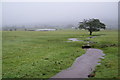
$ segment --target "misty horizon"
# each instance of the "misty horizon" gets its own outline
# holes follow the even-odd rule
[[[46,26],[53,27],[51,26],[58,27],[69,27],[69,25],[73,25],[73,26],[77,27],[78,23],[84,19],[88,19],[95,18],[100,19],[101,22],[105,23],[108,27],[113,28],[117,28],[118,26],[118,3],[116,2],[71,2],[73,3],[67,2],[32,2],[6,2],[2,4],[2,12],[3,16],[2,17],[3,27],[6,26],[12,26],[21,27],[19,26],[33,27]]]

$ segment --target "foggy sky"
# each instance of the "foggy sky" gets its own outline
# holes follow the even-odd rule
[[[83,20],[83,19],[96,18],[100,19],[103,22],[108,26],[117,27],[118,23],[118,3],[116,2],[70,2],[56,2],[58,3],[52,2],[18,2],[6,2],[2,4],[2,14],[3,12],[2,19],[3,25],[22,25],[39,24],[56,25],[72,24],[77,25],[78,23],[79,22]]]

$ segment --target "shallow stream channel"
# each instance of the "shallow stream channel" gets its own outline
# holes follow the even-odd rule
[[[93,48],[91,48],[90,43],[96,43],[91,41],[78,40],[78,38],[69,38],[67,42],[79,41],[83,41],[87,44],[85,45],[83,45],[82,48],[86,50],[86,53],[81,56],[77,58],[76,59],[72,65],[72,66],[68,68],[65,70],[63,70],[51,78],[51,79],[60,78],[84,78],[95,77],[95,68],[96,66],[101,64],[102,63],[98,63],[103,59],[104,59],[105,54],[104,54],[102,50]],[[95,38],[96,38],[96,36],[91,36],[93,37],[89,37],[86,39]]]

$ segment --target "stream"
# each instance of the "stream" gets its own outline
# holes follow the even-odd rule
[[[68,68],[65,70],[63,70],[51,78],[50,80],[52,79],[59,78],[88,78],[91,74],[91,73],[95,71],[95,68],[96,66],[102,64],[98,62],[102,61],[101,60],[102,58],[103,60],[105,55],[102,50],[93,48],[89,48],[85,49],[86,51],[86,53],[81,56],[77,58],[76,59],[72,65],[72,66]],[[71,38],[67,39],[70,40],[68,42],[78,41],[82,41],[84,40],[79,40],[76,38]],[[89,43],[93,42],[91,41],[84,41],[88,44],[86,45],[89,45]],[[88,39],[97,37],[95,36],[91,36],[93,37],[88,37]],[[95,75],[94,73],[94,75],[93,78]]]

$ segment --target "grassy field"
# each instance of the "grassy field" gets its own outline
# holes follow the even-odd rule
[[[103,31],[101,36],[98,35],[98,37],[93,39],[92,40],[92,41],[96,41],[97,43],[98,44],[93,44],[93,47],[98,48],[102,50],[103,50],[106,55],[104,60],[101,61],[101,64],[103,65],[97,66],[96,71],[96,76],[94,77],[98,78],[102,78],[100,77],[105,78],[119,78],[120,80],[120,75],[118,75],[118,70],[119,72],[118,67],[118,31],[116,30],[117,31],[113,30],[115,31],[110,30],[112,31]]]
[[[2,51],[3,65],[3,69],[2,67],[3,72],[2,74],[3,78],[49,78],[51,77],[62,70],[67,68],[71,66],[74,60],[79,56],[80,56],[85,53],[85,49],[84,51],[81,47],[86,42],[64,42],[69,38],[77,38],[85,40],[85,38],[89,37],[88,33],[87,31],[73,30],[62,30],[58,31],[39,32],[31,31],[3,31],[3,35],[2,36],[3,40]],[[103,31],[92,33],[98,37],[95,38],[90,40],[98,43],[94,44],[90,44],[95,48],[98,48],[102,50],[103,50],[106,55],[104,60],[102,60],[102,64],[96,68],[96,78],[114,78],[118,77],[118,63],[117,65],[118,57],[118,35],[117,31],[113,30],[114,31],[110,30],[111,31]]]

